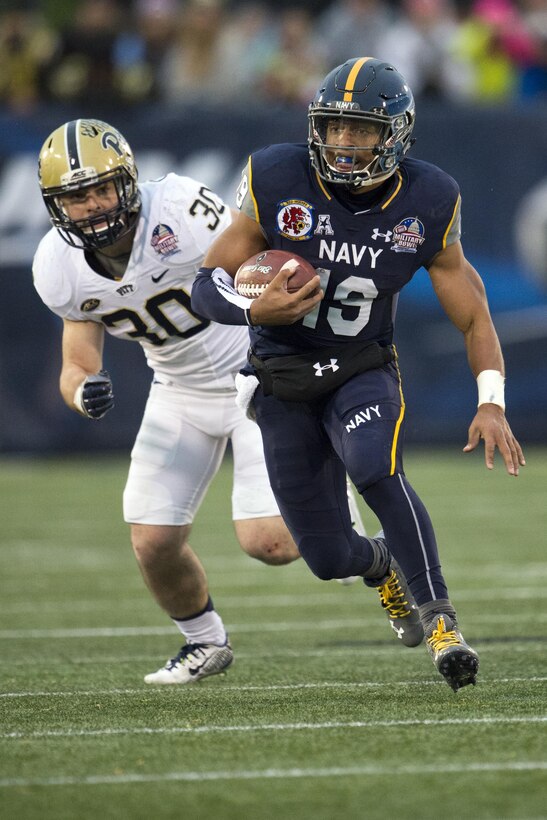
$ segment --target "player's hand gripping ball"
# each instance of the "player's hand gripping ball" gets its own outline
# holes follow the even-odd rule
[[[291,293],[296,292],[316,275],[316,271],[311,264],[301,257],[286,251],[278,250],[267,250],[254,255],[240,266],[235,276],[234,282],[236,290],[240,295],[250,298],[254,298],[260,296],[283,267],[293,269],[293,272],[287,281],[286,286],[287,291]]]

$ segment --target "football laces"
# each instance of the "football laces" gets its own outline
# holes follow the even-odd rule
[[[269,283],[239,283],[237,289],[239,294],[243,296],[252,297],[256,297],[262,294],[268,286]]]

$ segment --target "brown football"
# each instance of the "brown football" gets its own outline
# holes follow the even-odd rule
[[[236,273],[234,281],[236,290],[240,295],[250,298],[255,298],[263,292],[282,267],[289,265],[294,268],[294,272],[287,281],[287,292],[296,292],[316,275],[316,271],[310,263],[301,257],[290,252],[279,250],[266,250],[254,255],[241,265]]]

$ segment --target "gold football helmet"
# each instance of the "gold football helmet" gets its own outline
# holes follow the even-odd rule
[[[95,251],[112,244],[128,233],[133,226],[140,207],[140,196],[137,185],[138,174],[131,148],[118,130],[102,121],[89,119],[78,119],[66,123],[58,128],[46,139],[39,156],[39,181],[43,198],[54,226],[66,242],[74,247]],[[62,196],[89,186],[97,185],[110,180],[115,184],[118,202],[115,207],[84,219],[71,220],[63,207]]]

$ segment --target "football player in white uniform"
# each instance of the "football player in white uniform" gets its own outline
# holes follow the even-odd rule
[[[134,156],[125,138],[114,128],[101,121],[80,119],[63,124],[46,139],[39,158],[39,183],[53,226],[38,246],[33,265],[35,287],[45,304],[63,320],[61,393],[68,407],[92,419],[99,419],[114,406],[112,383],[102,361],[104,333],[139,342],[155,375],[134,449],[123,498],[124,518],[130,525],[133,550],[148,588],[185,637],[185,645],[164,667],[144,678],[152,684],[188,683],[225,670],[234,656],[222,621],[211,602],[205,571],[188,542],[192,521],[231,438],[234,462],[232,504],[234,526],[240,544],[248,554],[269,564],[286,564],[300,556],[280,516],[267,477],[259,428],[235,405],[234,377],[246,359],[247,329],[211,323],[192,312],[190,294],[194,277],[211,242],[231,222],[230,208],[217,196],[196,180],[171,174],[161,179],[138,184]],[[353,498],[354,518],[359,514]]]

